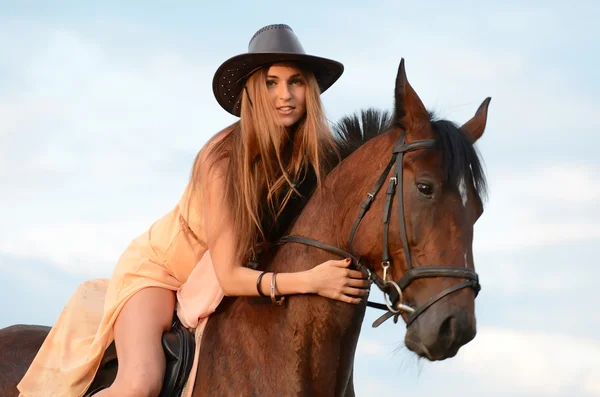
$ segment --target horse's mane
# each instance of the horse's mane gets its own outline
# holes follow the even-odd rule
[[[471,176],[476,193],[480,199],[485,198],[487,185],[481,158],[478,151],[469,138],[456,124],[450,121],[436,118],[435,113],[429,113],[431,126],[436,135],[436,149],[440,151],[443,157],[443,165],[445,172],[445,178],[447,183],[457,186],[463,178]],[[393,114],[384,110],[369,108],[344,117],[332,126],[332,131],[342,160],[347,157],[371,139],[380,135],[387,131],[393,126]]]
[[[332,126],[332,131],[342,160],[350,155],[365,143],[371,139],[380,135],[390,129],[392,124],[392,115],[388,111],[369,108],[350,115],[345,116]]]

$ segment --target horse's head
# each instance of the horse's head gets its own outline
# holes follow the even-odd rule
[[[473,145],[482,135],[485,128],[489,98],[484,101],[472,119],[460,127],[444,120],[434,120],[408,82],[402,60],[399,67],[395,91],[395,110],[389,124],[391,129],[362,150],[357,151],[355,159],[368,169],[367,160],[374,164],[391,159],[381,178],[381,188],[375,198],[366,200],[368,209],[351,239],[349,250],[372,265],[378,286],[383,289],[391,311],[386,318],[396,312],[407,322],[406,346],[420,356],[435,361],[455,356],[461,346],[472,340],[476,333],[474,302],[480,286],[474,268],[472,245],[474,224],[483,212],[481,196],[485,187],[485,180],[477,153]],[[384,225],[382,234],[382,213]],[[373,184],[373,176],[368,183]]]

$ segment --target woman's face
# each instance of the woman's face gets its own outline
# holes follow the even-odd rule
[[[274,64],[268,69],[266,85],[272,102],[276,110],[276,113],[282,125],[287,128],[292,126],[303,117],[306,111],[306,98],[307,82],[300,69],[292,64]]]

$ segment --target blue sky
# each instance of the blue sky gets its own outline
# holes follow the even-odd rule
[[[460,124],[470,118],[485,97],[492,96],[487,129],[479,144],[490,180],[488,208],[475,228],[475,262],[484,288],[477,300],[478,336],[453,359],[436,364],[418,360],[402,346],[404,327],[390,323],[374,330],[369,327],[378,313],[368,313],[357,351],[355,384],[359,396],[377,393],[459,396],[600,396],[600,318],[596,288],[600,274],[595,256],[600,237],[600,172],[599,147],[600,78],[597,72],[600,30],[596,22],[600,6],[591,2],[413,2],[379,1],[372,5],[356,1],[281,3],[265,1],[228,3],[105,1],[100,3],[19,1],[0,3],[0,163],[0,327],[16,323],[52,324],[78,283],[90,278],[108,277],[118,257],[130,241],[175,204],[184,189],[195,153],[212,134],[233,120],[214,100],[211,89],[212,74],[224,59],[246,50],[248,41],[258,28],[273,23],[291,24],[307,51],[339,60],[346,65],[346,73],[323,97],[330,120],[368,106],[391,108],[395,74],[401,57],[405,58],[409,80],[428,108]]]

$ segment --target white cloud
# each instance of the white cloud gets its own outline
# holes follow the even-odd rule
[[[491,389],[508,393],[514,391],[529,391],[546,395],[596,395],[600,390],[600,342],[543,332],[521,332],[517,330],[494,328],[482,328],[475,339],[463,348],[455,360],[443,369],[455,373],[468,374],[479,383],[485,384]]]
[[[7,67],[15,88],[7,92],[0,103],[0,155],[0,183],[10,183],[13,187],[28,184],[24,177],[39,174],[63,177],[76,175],[80,184],[103,177],[114,182],[132,175],[151,179],[153,169],[166,168],[178,152],[192,157],[207,139],[225,125],[228,116],[223,112],[215,112],[217,106],[211,96],[210,81],[211,74],[206,67],[208,60],[200,61],[184,53],[158,47],[152,50],[123,53],[106,48],[99,41],[65,29],[49,28],[33,37],[22,31],[12,33],[24,36],[20,53],[22,64],[12,61],[1,66]],[[2,41],[0,51],[13,54],[15,43]],[[182,168],[181,172],[187,176],[189,169]]]
[[[579,82],[582,77],[563,61],[548,62],[553,56],[552,46],[590,40],[590,36],[574,29],[561,29],[564,15],[572,11],[556,3],[547,8],[534,5],[485,5],[486,11],[474,19],[471,13],[436,5],[444,10],[437,14],[422,5],[388,4],[389,9],[400,8],[403,16],[402,23],[397,23],[398,16],[393,13],[379,15],[379,25],[365,25],[360,36],[349,42],[342,34],[328,51],[348,64],[347,70],[334,90],[335,98],[328,99],[329,108],[337,109],[343,105],[343,112],[348,112],[348,106],[392,106],[396,69],[401,57],[405,58],[409,80],[427,107],[436,110],[440,116],[462,123],[469,119],[485,97],[492,96],[487,133],[484,140],[489,151],[524,150],[531,147],[532,160],[544,156],[539,147],[551,142],[568,152],[575,152],[584,138],[598,143],[596,132],[600,126],[600,119],[591,116],[600,105],[597,95],[585,92],[586,85]],[[341,12],[342,17],[351,19],[361,14],[357,6],[350,6]],[[361,49],[361,57],[356,56],[356,47]],[[548,46],[541,48],[539,42],[546,42]],[[506,151],[504,158],[509,159],[512,155]],[[453,23],[451,27],[446,24],[451,17]],[[531,23],[531,15],[535,15],[535,23]],[[348,92],[357,93],[348,97]],[[422,22],[426,14],[427,23]]]
[[[527,248],[537,247],[547,244],[556,244],[584,240],[596,240],[600,239],[600,229],[592,222],[574,222],[570,221],[557,223],[544,221],[524,216],[519,217],[515,216],[507,216],[505,220],[497,225],[497,231],[484,234],[480,234],[477,238],[475,250],[479,252],[505,252],[511,250],[516,251]]]
[[[357,376],[354,383],[356,396],[373,396],[396,395],[398,391],[398,387],[390,385],[389,382],[379,377],[371,376]]]
[[[141,33],[131,36],[124,35],[120,44],[126,48],[108,46],[100,40],[105,37],[52,26],[38,26],[30,32],[24,25],[10,25],[13,35],[22,38],[18,42],[0,39],[0,52],[14,54],[0,59],[0,68],[10,80],[0,102],[0,206],[11,211],[3,211],[0,224],[0,250],[12,255],[50,260],[66,272],[93,275],[110,272],[121,252],[131,240],[176,204],[188,178],[193,157],[208,137],[225,125],[229,116],[217,109],[210,87],[212,75],[206,67],[211,61],[206,55],[202,59],[158,45],[138,48],[135,43]]]
[[[588,202],[594,202],[600,199],[600,169],[597,165],[569,163],[555,163],[526,172],[508,169],[494,184],[510,187],[513,194],[518,194],[515,201],[532,200],[543,200],[547,202],[553,202],[557,201],[563,204],[578,204]]]
[[[493,291],[494,297],[507,296],[518,296],[526,292],[531,295],[559,297],[561,294],[576,293],[583,290],[592,291],[597,283],[596,280],[600,273],[594,269],[592,265],[586,266],[573,262],[555,264],[548,261],[539,261],[535,263],[530,263],[523,261],[510,262],[512,258],[505,261],[492,258],[488,258],[484,265],[478,268],[485,290]],[[570,303],[562,298],[551,304],[555,307],[569,307]]]
[[[46,262],[54,263],[61,270],[71,274],[85,275],[91,277],[109,277],[122,252],[132,240],[148,228],[150,222],[142,220],[135,221],[130,218],[126,221],[118,222],[97,222],[84,223],[69,222],[45,224],[39,223],[30,223],[25,226],[16,227],[9,232],[0,232],[0,252],[17,257],[30,258]]]
[[[595,204],[600,197],[600,174],[597,166],[567,163],[557,165],[543,166],[519,172],[509,169],[497,171],[497,175],[490,175],[491,190],[489,203],[484,214],[476,226],[474,248],[477,253],[505,252],[540,246],[547,244],[559,244],[582,240],[600,240],[600,212]]]
[[[365,339],[360,339],[357,347],[356,354],[360,356],[377,356],[383,353],[384,349],[381,343],[377,341],[373,340]]]
[[[449,396],[508,395],[531,396],[597,396],[600,392],[600,341],[596,341],[539,331],[531,332],[505,328],[480,327],[474,340],[462,348],[456,357],[439,362],[432,363],[425,360],[414,360],[399,373],[397,367],[404,357],[390,357],[389,350],[384,348],[381,342],[360,341],[357,356],[358,363],[355,372],[356,389],[365,394],[372,388],[383,394],[393,394],[401,383],[404,393],[419,393],[427,395],[438,395],[442,392]],[[471,386],[467,389],[463,388],[466,384]],[[375,372],[366,372],[370,368]]]

